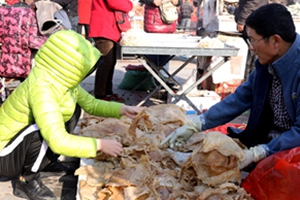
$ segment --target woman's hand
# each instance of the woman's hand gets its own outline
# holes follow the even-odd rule
[[[122,144],[116,141],[117,140],[107,139],[97,139],[97,150],[105,153],[114,157],[117,157],[122,151]]]
[[[126,116],[132,119],[140,112],[144,109],[144,107],[140,107],[134,106],[123,105],[120,110],[120,115],[122,116]]]
[[[171,0],[171,3],[175,6],[179,5],[178,4],[178,0]]]
[[[162,4],[162,0],[153,0],[153,4],[157,6],[160,6]]]

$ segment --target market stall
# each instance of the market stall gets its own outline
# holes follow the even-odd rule
[[[198,46],[204,38],[189,35],[179,34],[155,34],[145,33],[145,37],[148,42],[139,46],[134,44],[132,45],[129,43],[125,45],[122,45],[121,52],[122,54],[135,55],[141,63],[160,84],[143,100],[139,104],[139,106],[143,105],[149,98],[163,87],[171,97],[168,103],[176,103],[180,100],[185,100],[199,115],[202,111],[194,105],[187,97],[187,94],[194,89],[198,85],[208,78],[214,72],[230,59],[231,56],[236,56],[239,49],[227,46],[225,44],[216,42],[220,46],[214,46],[214,44],[209,44],[202,46]],[[167,82],[171,81],[179,85],[175,78],[175,75],[185,68],[189,62],[190,62],[195,58],[201,56],[218,56],[223,58],[212,68],[207,68],[205,75],[204,75],[187,88],[179,92],[175,92],[168,86]],[[189,58],[171,74],[162,67],[165,65],[158,66],[149,59],[148,55],[169,55],[167,62],[176,56],[184,55]],[[161,70],[163,70],[167,76],[162,75]]]
[[[181,108],[172,104],[162,104],[151,106],[146,108],[133,119],[123,118],[119,119],[109,118],[102,118],[89,115],[85,113],[79,126],[81,136],[91,136],[99,138],[114,139],[123,144],[123,151],[119,156],[115,157],[108,156],[100,151],[95,159],[82,159],[80,167],[76,170],[75,175],[78,175],[77,200],[102,200],[106,199],[121,200],[144,200],[148,199],[163,200],[200,200],[223,199],[237,199],[250,200],[251,198],[240,185],[242,178],[242,174],[238,167],[239,159],[243,158],[242,147],[231,138],[226,135],[219,132],[203,133],[194,134],[187,143],[187,144],[179,148],[170,149],[167,145],[161,145],[161,142],[168,134],[188,121],[185,111]],[[212,142],[210,146],[208,141],[223,141],[221,142]]]

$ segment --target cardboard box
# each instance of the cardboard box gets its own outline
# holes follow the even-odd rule
[[[204,111],[208,109],[212,106],[219,102],[220,102],[221,98],[215,91],[203,90],[197,90],[197,92],[193,92],[193,93],[188,95],[187,97],[200,111]],[[187,114],[190,113],[194,113],[194,109],[184,100],[181,100],[176,103],[176,104],[186,110]],[[172,98],[172,102],[174,99],[175,98]]]
[[[218,35],[218,39],[222,41],[227,45],[232,47],[239,48],[238,55],[236,56],[232,56],[229,61],[224,64],[212,74],[213,79],[213,83],[216,84],[237,79],[243,80],[244,78],[245,71],[248,53],[248,47],[244,40],[240,37],[228,36],[222,35]],[[221,58],[217,57],[213,57],[212,60],[211,66],[212,68],[218,64]]]

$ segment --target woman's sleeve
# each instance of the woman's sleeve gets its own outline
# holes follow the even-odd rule
[[[123,104],[121,103],[105,101],[97,99],[93,96],[90,94],[80,86],[78,86],[77,102],[83,110],[92,115],[107,117],[111,117],[120,118],[120,111],[121,107]]]

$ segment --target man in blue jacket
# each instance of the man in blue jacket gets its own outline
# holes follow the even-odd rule
[[[193,133],[203,131],[229,122],[250,108],[251,111],[246,129],[243,131],[232,128],[228,128],[229,136],[237,138],[249,148],[245,151],[245,159],[240,162],[239,167],[242,169],[251,163],[259,161],[267,156],[283,150],[291,149],[300,146],[300,35],[296,33],[295,26],[291,14],[283,5],[277,4],[269,4],[261,7],[254,11],[246,20],[246,30],[248,37],[248,43],[251,50],[257,55],[257,59],[255,63],[255,69],[249,76],[248,80],[240,85],[233,94],[230,95],[207,111],[173,132],[161,144],[169,142],[171,147],[180,145],[191,137]]]

